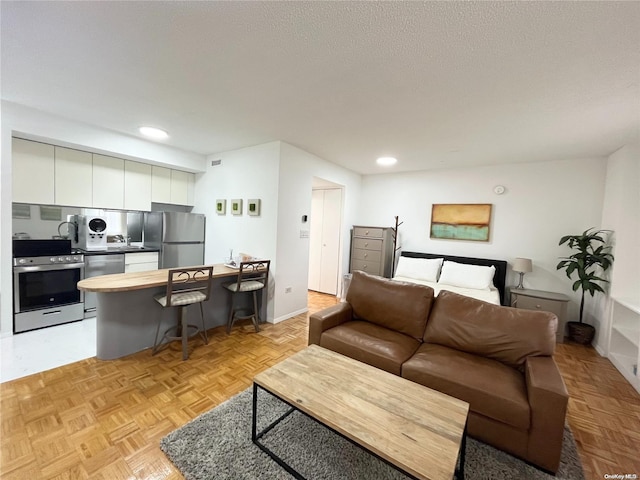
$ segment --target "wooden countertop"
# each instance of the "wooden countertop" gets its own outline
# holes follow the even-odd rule
[[[103,293],[106,292],[122,292],[149,288],[161,286],[166,286],[168,279],[168,273],[169,269],[161,269],[161,270],[103,275],[82,280],[77,284],[77,288],[84,291]],[[228,277],[232,277],[237,276],[239,270],[227,267],[223,264],[214,264],[213,278]]]

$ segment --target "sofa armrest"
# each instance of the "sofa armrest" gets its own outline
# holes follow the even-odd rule
[[[315,344],[320,345],[320,339],[323,332],[329,329],[351,320],[353,315],[351,305],[343,302],[324,309],[311,315],[309,319],[309,333],[308,344]]]
[[[528,398],[531,410],[531,426],[529,438],[528,455],[530,460],[548,470],[555,473],[559,465],[564,432],[565,419],[569,396],[564,381],[552,356],[533,356],[527,358],[525,365],[525,373]]]

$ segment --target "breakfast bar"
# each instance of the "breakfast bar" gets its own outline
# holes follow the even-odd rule
[[[159,317],[161,319],[160,332],[177,322],[177,312],[173,309],[164,309],[153,299],[154,295],[165,292],[167,284],[169,268],[151,271],[105,275],[81,280],[77,285],[79,290],[97,293],[96,324],[97,359],[108,360],[119,358],[153,346]],[[238,269],[228,267],[223,264],[215,264],[212,277],[211,292],[209,300],[203,303],[205,327],[209,329],[226,324],[231,303],[228,292],[222,285],[234,282],[238,274]],[[260,318],[264,321],[267,317],[267,287],[260,295]],[[188,309],[189,323],[200,324],[200,313],[198,307]]]

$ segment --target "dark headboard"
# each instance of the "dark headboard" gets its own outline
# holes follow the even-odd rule
[[[416,258],[428,258],[426,259],[442,258],[446,260],[464,264],[484,266],[494,266],[496,270],[495,271],[493,283],[498,290],[500,295],[501,304],[505,305],[506,300],[505,295],[505,287],[507,267],[507,262],[502,260],[486,259],[467,257],[461,257],[448,255],[401,251],[401,256]]]

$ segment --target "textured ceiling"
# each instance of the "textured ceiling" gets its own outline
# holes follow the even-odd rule
[[[640,2],[115,2],[1,2],[2,99],[135,136],[142,123],[162,127],[171,134],[164,143],[204,155],[281,139],[318,156],[361,173],[380,173],[374,158],[387,154],[400,159],[392,172],[606,155],[637,137],[640,121]]]

